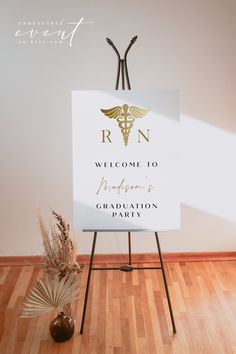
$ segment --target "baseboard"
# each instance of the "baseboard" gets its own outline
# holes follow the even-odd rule
[[[163,260],[168,263],[173,262],[187,262],[210,261],[232,261],[236,260],[236,252],[228,251],[222,252],[187,252],[167,253],[163,253]],[[0,256],[0,266],[18,266],[31,265],[36,266],[41,264],[41,256]],[[96,254],[94,257],[94,263],[105,264],[110,264],[119,263],[123,264],[128,262],[128,258],[127,254]],[[150,263],[159,261],[158,254],[153,252],[154,253],[140,253],[132,254],[132,263]],[[90,255],[87,254],[83,255],[79,255],[78,258],[79,263],[88,264],[90,259]]]

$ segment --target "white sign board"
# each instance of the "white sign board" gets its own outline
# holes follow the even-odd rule
[[[180,222],[179,179],[179,137],[180,129],[178,92],[173,90],[149,90],[147,91],[73,91],[72,96],[73,130],[73,188],[74,210],[74,225],[75,229],[92,230],[153,230],[157,231],[175,229],[179,228]]]

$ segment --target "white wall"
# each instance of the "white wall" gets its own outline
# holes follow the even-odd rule
[[[63,214],[71,223],[72,211],[71,105],[71,90],[76,89],[108,89],[114,87],[116,71],[116,56],[104,39],[110,36],[120,49],[125,49],[130,39],[137,34],[139,38],[130,52],[129,66],[132,88],[169,88],[180,89],[181,96],[183,165],[182,172],[182,230],[160,234],[164,251],[188,251],[235,250],[236,246],[236,84],[236,49],[235,45],[236,27],[236,0],[182,0],[80,1],[15,1],[5,2],[1,14],[1,44],[1,94],[0,149],[1,153],[0,196],[0,255],[28,255],[40,253],[41,245],[35,210],[38,205],[47,216],[48,205]],[[71,48],[67,45],[19,45],[14,35],[19,20],[58,20],[73,21],[83,17],[94,24],[80,26]],[[126,252],[126,235],[109,233],[99,237],[97,253]],[[134,238],[134,252],[146,252],[155,250],[154,236],[137,234]],[[77,234],[80,253],[89,253],[92,234]]]

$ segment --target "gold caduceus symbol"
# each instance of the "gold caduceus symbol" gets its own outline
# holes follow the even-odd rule
[[[108,117],[116,119],[119,127],[123,136],[125,146],[127,146],[130,132],[133,125],[134,120],[138,118],[142,118],[145,114],[146,115],[149,110],[148,109],[144,109],[134,106],[130,106],[130,107],[126,104],[125,104],[121,106],[116,106],[112,108],[108,109],[101,109],[101,112]]]

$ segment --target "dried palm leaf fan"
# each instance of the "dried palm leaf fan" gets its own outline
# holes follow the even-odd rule
[[[61,279],[57,275],[54,279],[50,279],[47,275],[39,281],[37,281],[31,290],[23,305],[24,306],[20,317],[35,317],[54,310],[58,310],[62,307],[78,297],[78,287],[76,290],[76,278],[74,274],[70,274],[72,275],[66,276]]]

